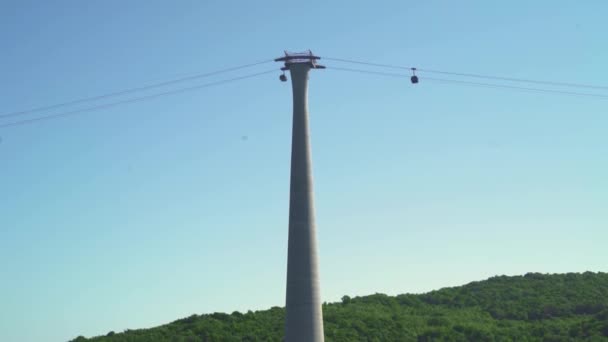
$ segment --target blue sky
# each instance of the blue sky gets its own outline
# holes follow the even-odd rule
[[[35,124],[0,129],[0,341],[58,341],[162,324],[195,313],[253,310],[283,305],[285,292],[291,104],[291,86],[279,82],[277,73],[196,91]],[[499,275],[547,272],[607,271],[608,185],[607,99],[512,91],[424,82],[414,86],[405,80],[327,70],[312,72],[309,94],[323,301],[335,301],[345,294],[421,292]],[[312,49],[317,55],[436,69],[555,81],[608,85],[606,1],[523,1],[497,2],[384,1],[360,5],[350,2],[114,1],[96,2],[70,1],[0,1],[0,65],[2,114],[277,57],[285,50]],[[280,67],[272,63],[184,85],[194,85]],[[326,61],[327,66],[348,66]]]

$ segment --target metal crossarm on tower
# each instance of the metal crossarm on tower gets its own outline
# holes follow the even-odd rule
[[[286,64],[280,69],[284,71],[290,70],[290,66],[294,64],[309,64],[310,68],[317,69],[325,69],[325,66],[317,64],[316,61],[322,58],[316,56],[309,50],[306,52],[302,52],[296,53],[284,51],[285,55],[284,57],[276,58],[275,62],[283,61]]]

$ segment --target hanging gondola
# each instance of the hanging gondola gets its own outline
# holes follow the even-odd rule
[[[413,76],[412,74],[411,79],[411,83],[413,84],[417,84],[419,81],[418,77],[415,74],[416,68],[411,68]]]

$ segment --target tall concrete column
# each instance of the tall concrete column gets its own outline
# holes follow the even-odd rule
[[[309,133],[309,121],[307,99],[308,77],[309,69],[318,67],[309,59],[306,63],[292,63],[286,62],[286,68],[291,74],[293,97],[293,117],[291,163],[289,221],[288,257],[286,300],[285,342],[324,342],[323,321],[320,294],[320,287],[313,193],[312,163]]]

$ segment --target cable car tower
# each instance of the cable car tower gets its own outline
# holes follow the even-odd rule
[[[309,120],[307,99],[308,85],[308,74],[311,69],[322,69],[326,67],[317,64],[318,57],[310,51],[302,53],[291,53],[285,52],[285,56],[274,60],[284,64],[280,78],[283,82],[288,81],[284,71],[289,70],[291,75],[293,98],[293,116],[291,164],[289,217],[288,257],[287,268],[285,335],[284,342],[324,342],[323,321],[321,304],[317,246],[313,193],[312,163],[309,133]]]

